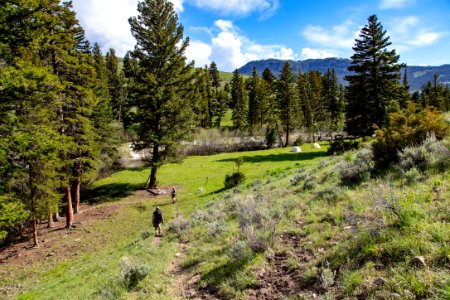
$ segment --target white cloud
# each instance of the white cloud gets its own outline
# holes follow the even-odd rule
[[[277,51],[275,58],[281,59],[284,60],[293,60],[297,57],[296,56],[291,48],[284,48],[284,47]]]
[[[352,30],[354,26],[353,22],[347,21],[342,24],[336,25],[328,29],[321,26],[311,25],[307,25],[303,31],[302,30],[302,35],[309,41],[320,45],[328,47],[346,49],[350,49],[354,45],[354,41],[360,30]]]
[[[333,57],[338,57],[338,55],[331,52],[327,50],[319,49],[303,48],[301,54],[301,58],[302,60],[311,59],[317,59]]]
[[[413,4],[415,2],[412,0],[381,0],[380,4],[380,8],[383,9],[397,9],[405,7]]]
[[[87,37],[91,42],[98,42],[102,47],[103,51],[106,51],[110,48],[114,48],[119,56],[123,56],[126,51],[133,49],[135,41],[130,32],[130,27],[128,23],[128,18],[137,14],[137,0],[98,0],[92,1],[78,0],[74,0],[73,5],[82,26],[85,28]]]
[[[184,8],[183,10],[183,4],[184,0],[169,0],[174,6],[175,11],[178,13],[179,13],[183,12]]]
[[[185,52],[185,55],[188,61],[190,61],[194,60],[196,66],[200,67],[210,63],[209,57],[211,56],[212,51],[212,47],[208,44],[204,43],[200,41],[190,41],[189,45]]]
[[[200,8],[211,10],[218,12],[224,15],[243,15],[248,14],[254,12],[258,12],[266,14],[274,12],[278,8],[279,4],[279,0],[190,0],[191,3]]]
[[[74,9],[77,13],[77,17],[85,30],[87,38],[92,42],[98,42],[105,53],[109,48],[114,48],[118,56],[124,56],[127,51],[133,49],[136,42],[131,33],[128,18],[138,14],[137,9],[138,0],[73,0]],[[179,13],[183,11],[183,0],[170,0],[174,5],[175,10]]]
[[[431,32],[426,30],[422,30],[416,34],[411,40],[407,40],[406,43],[412,46],[417,47],[422,47],[431,45],[438,41],[443,35],[442,33],[438,32]]]
[[[436,31],[429,28],[422,27],[421,21],[418,17],[414,16],[409,16],[404,18],[395,18],[391,20],[388,24],[390,29],[389,31],[394,48],[400,53],[411,50],[416,48],[429,46],[434,44],[440,39],[447,34],[444,32]]]

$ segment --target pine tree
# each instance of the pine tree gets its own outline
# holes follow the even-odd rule
[[[125,75],[123,69],[119,69],[119,60],[115,53],[115,49],[108,49],[110,50],[106,53],[105,64],[109,88],[109,92],[111,99],[112,113],[113,111],[114,118],[120,122],[123,118],[123,113],[126,109],[125,107],[126,103],[126,99],[127,95],[125,86],[126,82]]]
[[[300,112],[301,112],[300,108],[295,76],[293,75],[291,67],[287,61],[283,67],[277,84],[276,97],[277,105],[279,113],[279,118],[284,128],[285,136],[285,146],[288,146],[290,142],[289,138],[292,130],[299,125]]]
[[[335,69],[330,70],[328,69],[324,76],[324,97],[327,104],[331,120],[331,129],[335,131],[343,129],[343,116],[344,108],[340,84],[339,84]]]
[[[409,85],[407,73],[407,68],[405,65],[404,69],[402,81],[401,92],[401,96],[399,100],[399,104],[400,108],[405,109],[410,101],[411,101],[411,97],[409,93],[410,86]]]
[[[138,64],[137,70],[132,74],[134,79],[133,90],[136,109],[133,120],[137,126],[138,141],[134,144],[136,149],[150,148],[152,156],[150,164],[151,170],[149,188],[155,188],[157,181],[157,171],[160,166],[174,155],[180,141],[187,138],[191,130],[193,121],[191,104],[193,87],[192,82],[195,75],[192,71],[193,63],[187,64],[184,53],[188,45],[188,39],[183,39],[183,28],[178,22],[178,17],[173,8],[173,4],[166,0],[146,0],[138,3],[139,16],[129,19],[132,33],[137,42],[135,49],[131,54]]]
[[[244,130],[247,125],[246,121],[247,119],[248,103],[248,99],[243,78],[237,69],[233,72],[233,76],[231,82],[231,104],[233,109],[232,118],[235,128],[240,130]]]
[[[248,116],[247,118],[251,133],[256,125],[260,124],[261,112],[262,107],[261,106],[261,98],[260,79],[257,74],[255,66],[253,69],[252,76],[248,79],[246,84],[248,92]]]
[[[351,56],[352,61],[348,69],[353,73],[345,77],[349,84],[347,88],[347,133],[355,135],[371,135],[373,131],[373,123],[381,127],[387,111],[391,107],[398,106],[400,70],[403,66],[398,63],[399,57],[394,50],[387,50],[391,43],[376,15],[373,15],[368,18],[368,24],[362,29],[353,49],[356,52]]]

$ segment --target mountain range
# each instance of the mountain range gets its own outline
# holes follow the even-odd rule
[[[288,60],[293,70],[294,74],[298,74],[300,69],[304,72],[315,70],[323,73],[328,69],[335,69],[335,70],[340,82],[346,86],[346,82],[344,76],[351,73],[347,69],[351,62],[351,59],[335,58],[326,58],[324,59],[311,59],[300,61]],[[439,66],[407,66],[406,69],[411,92],[413,91],[420,90],[422,86],[433,79],[434,74],[439,74],[439,81],[445,85],[450,83],[450,64],[447,64]],[[275,76],[279,75],[286,60],[272,59],[264,59],[266,60],[251,61],[238,69],[241,75],[251,75],[252,73],[253,67],[255,67],[259,76],[261,76],[265,68],[269,68]]]

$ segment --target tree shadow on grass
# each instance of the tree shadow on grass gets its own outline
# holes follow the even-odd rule
[[[82,202],[90,204],[97,204],[116,201],[126,197],[132,194],[133,192],[142,188],[142,184],[118,183],[114,183],[110,184],[104,185],[90,189],[84,190],[82,194]]]
[[[320,157],[326,157],[327,155],[325,150],[321,151],[297,153],[290,153],[274,154],[262,155],[248,156],[244,156],[238,157],[243,159],[244,163],[250,163],[273,162],[291,161],[295,162],[309,160],[311,160]],[[228,158],[226,159],[218,160],[221,162],[235,162],[237,158]]]

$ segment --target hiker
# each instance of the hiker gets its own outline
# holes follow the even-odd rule
[[[176,190],[174,186],[173,185],[171,193],[172,199],[172,203],[175,203],[176,201]]]
[[[155,237],[158,236],[162,236],[161,224],[163,223],[163,216],[162,212],[159,207],[158,205],[153,213],[153,215],[152,222],[155,229]]]

